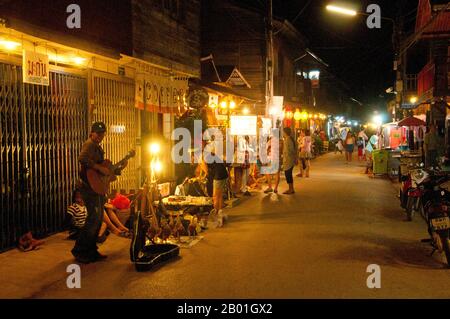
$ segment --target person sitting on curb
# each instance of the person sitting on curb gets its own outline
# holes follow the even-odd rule
[[[75,240],[77,239],[82,228],[84,227],[87,216],[87,209],[81,194],[78,190],[74,190],[72,204],[67,211],[68,219],[70,220],[69,233],[68,239]],[[100,229],[97,242],[101,243],[105,241],[110,232],[122,237],[129,237],[129,229],[124,226],[117,217],[114,211],[115,207],[110,203],[105,204],[105,209],[103,218],[103,222]]]

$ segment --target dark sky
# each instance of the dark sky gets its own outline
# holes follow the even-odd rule
[[[349,17],[328,12],[325,8],[327,4],[334,3],[345,4],[349,7],[365,12],[368,5],[372,3],[380,6],[382,16],[393,18],[403,16],[405,23],[404,29],[406,34],[413,33],[415,22],[418,0],[388,0],[384,1],[368,0],[357,1],[353,0],[273,0],[274,14],[278,17],[288,19],[308,39],[310,49],[330,65],[329,70],[350,87],[350,94],[365,104],[374,106],[385,107],[385,102],[379,95],[386,96],[385,90],[393,84],[395,77],[393,69],[392,24],[388,21],[382,21],[381,29],[369,29],[366,24],[366,16]],[[266,5],[267,0],[248,0],[262,7]]]

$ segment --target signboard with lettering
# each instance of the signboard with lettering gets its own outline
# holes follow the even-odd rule
[[[31,51],[23,50],[23,82],[26,83],[49,86],[49,60],[47,55],[36,53]]]
[[[233,135],[238,135],[243,136],[248,135],[253,136],[257,135],[257,116],[231,116],[230,119],[230,134]]]
[[[144,109],[151,112],[168,113],[177,113],[181,104],[183,104],[183,99],[188,89],[188,84],[187,79],[171,79],[166,76],[153,75],[147,74],[138,74],[136,77],[136,107],[140,109]]]

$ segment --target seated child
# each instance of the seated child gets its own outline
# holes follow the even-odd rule
[[[81,230],[85,223],[87,215],[87,209],[81,194],[78,190],[75,190],[73,196],[72,205],[68,207],[67,214],[70,220],[69,233],[68,239],[77,240]],[[124,226],[117,217],[114,211],[115,207],[110,203],[106,203],[103,220],[98,236],[98,242],[101,243],[105,241],[110,232],[122,237],[129,237],[129,229]]]

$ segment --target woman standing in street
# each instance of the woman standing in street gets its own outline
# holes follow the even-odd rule
[[[312,140],[311,142],[310,130],[306,130],[305,135],[306,136],[303,136],[300,148],[300,164],[299,162],[300,169],[300,173],[296,176],[301,177],[303,177],[303,174],[305,170],[306,175],[304,176],[309,177],[310,164],[310,160],[312,157],[311,148]]]
[[[283,169],[285,173],[286,181],[289,185],[289,189],[282,194],[295,194],[293,183],[293,177],[292,173],[294,168],[297,156],[297,151],[294,140],[292,136],[292,131],[289,127],[283,128],[284,141],[283,144]]]
[[[276,133],[272,132],[272,136],[267,140],[267,154],[270,161],[266,165],[261,167],[261,173],[265,174],[268,186],[264,193],[272,193],[270,192],[278,193],[278,187],[280,178],[281,164],[280,156],[281,152],[280,153],[281,145],[279,135],[279,131]],[[272,178],[274,178],[275,182],[274,188],[272,188]]]
[[[345,141],[345,143],[346,159],[347,163],[352,162],[352,154],[354,150],[355,139],[352,131],[348,131]]]

